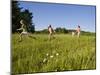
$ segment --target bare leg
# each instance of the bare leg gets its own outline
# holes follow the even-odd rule
[[[77,33],[78,39],[80,36],[80,32]]]
[[[23,41],[22,40],[22,34],[23,36],[22,32],[19,37],[20,38],[19,42]]]
[[[51,36],[52,34],[50,32],[48,37],[50,41],[51,40]]]
[[[55,38],[52,32],[51,34],[50,32],[49,36],[49,40],[54,39]]]

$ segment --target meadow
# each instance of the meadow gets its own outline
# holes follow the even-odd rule
[[[65,71],[80,70],[91,70],[96,69],[96,39],[95,41],[96,37],[95,36],[83,35],[79,38],[77,38],[77,36],[72,37],[70,34],[55,34],[55,38],[51,40],[48,40],[48,35],[46,34],[33,34],[31,38],[27,36],[23,37],[23,41],[22,42],[18,42],[19,38],[19,34],[12,34],[11,44],[12,42],[11,49],[11,59],[12,57],[11,63],[12,73],[14,74],[31,73],[49,72]]]

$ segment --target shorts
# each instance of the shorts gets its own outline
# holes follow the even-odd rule
[[[22,34],[26,34],[25,35],[29,33],[27,32],[22,32]]]

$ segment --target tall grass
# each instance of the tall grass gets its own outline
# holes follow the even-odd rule
[[[55,35],[55,38],[51,40],[48,40],[48,35],[43,34],[33,35],[37,39],[26,37],[28,36],[23,37],[23,41],[22,42],[18,42],[19,36],[18,38],[18,34],[13,34],[12,37],[12,69],[12,73],[16,74],[23,73],[30,73],[43,72],[60,71],[78,70],[82,70],[95,69],[96,67],[96,57],[95,40],[95,36],[85,36],[85,35],[80,37],[80,38],[75,37],[71,37],[71,35],[63,34]]]

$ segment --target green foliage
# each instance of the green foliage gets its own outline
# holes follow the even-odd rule
[[[59,28],[61,27],[57,28],[54,30],[57,34],[61,33],[59,34],[68,33],[68,31],[64,28]],[[48,29],[42,29],[44,30],[36,31],[34,32],[37,34],[48,34],[48,32],[49,34]]]
[[[81,31],[82,36],[83,35],[92,36],[96,36],[96,33],[90,32]]]
[[[23,20],[25,21],[25,25],[26,25],[28,31],[30,32],[34,32],[35,30],[34,26],[36,25],[33,25],[32,21],[33,15],[32,17],[33,14],[27,9],[26,9],[22,11],[20,10],[24,8],[20,8],[19,5],[18,1],[12,1],[12,32],[16,32],[16,28],[17,29],[21,27],[20,22],[20,20],[24,19]]]
[[[56,33],[68,33],[68,31],[64,28],[59,27],[55,29]]]
[[[61,71],[76,70],[80,70],[95,69],[96,67],[96,57],[95,40],[95,36],[89,36],[83,35],[79,38],[75,37],[70,36],[72,35],[66,34],[57,34],[55,35],[55,39],[49,40],[48,39],[48,35],[46,34],[33,34],[34,37],[36,37],[36,39],[34,39],[27,37],[28,36],[23,37],[23,41],[22,42],[18,42],[19,35],[17,34],[13,34],[12,37],[12,73],[16,74],[23,73],[29,73],[44,72],[48,72],[55,71],[53,72]],[[53,56],[52,58],[50,57]],[[58,56],[57,54],[58,52]],[[44,60],[45,58],[45,62]]]
[[[18,29],[20,26],[20,22],[19,24],[20,19],[19,18],[18,19],[21,8],[18,7],[19,3],[16,1],[12,1],[12,32],[15,32],[17,28]]]
[[[34,32],[37,34],[48,34],[48,32],[49,34],[48,29],[42,29],[44,30],[36,31]]]

